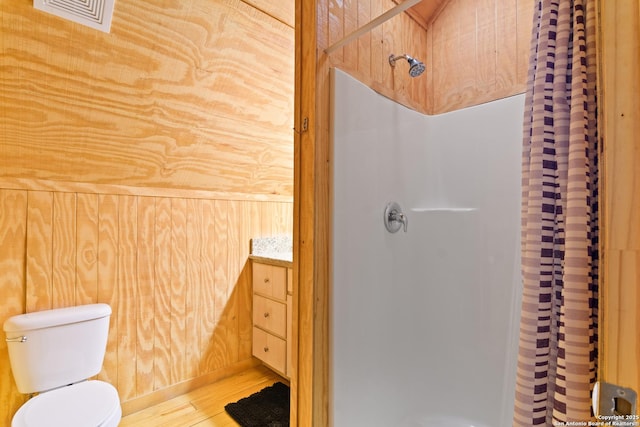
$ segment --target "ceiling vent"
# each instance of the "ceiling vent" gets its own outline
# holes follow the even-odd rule
[[[34,8],[75,22],[104,32],[110,32],[111,22],[115,0],[34,0]]]

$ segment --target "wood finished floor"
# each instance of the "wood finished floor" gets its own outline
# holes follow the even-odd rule
[[[264,366],[257,366],[239,374],[200,388],[138,412],[123,417],[119,427],[158,427],[163,426],[180,427],[195,426],[200,427],[211,426],[220,427],[239,426],[224,410],[225,405],[250,395],[278,381],[285,382],[282,378]]]

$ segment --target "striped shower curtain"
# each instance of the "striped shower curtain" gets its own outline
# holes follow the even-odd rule
[[[595,88],[595,0],[544,0],[536,2],[525,111],[523,143],[522,256],[523,297],[513,425],[527,427],[539,425],[563,425],[569,421],[591,421],[590,397],[596,375],[597,349],[598,238],[596,101]]]

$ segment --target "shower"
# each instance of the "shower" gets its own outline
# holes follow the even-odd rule
[[[460,111],[428,116],[399,105],[338,69],[332,69],[331,222],[331,287],[330,348],[331,414],[333,426],[404,427],[501,427],[512,426],[518,342],[520,297],[519,227],[522,117],[524,113],[524,95],[517,96]],[[385,219],[392,224],[393,234],[386,229]]]
[[[389,63],[391,67],[395,67],[396,60],[403,58],[407,60],[410,66],[409,73],[411,77],[416,77],[422,74],[425,70],[425,65],[420,61],[406,54],[396,56],[392,53],[389,57]]]

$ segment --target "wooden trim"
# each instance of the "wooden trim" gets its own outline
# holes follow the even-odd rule
[[[301,97],[302,79],[301,81],[302,59],[301,39],[302,33],[302,0],[295,0],[295,22],[294,29],[295,33],[294,72],[294,166],[293,170],[294,184],[292,246],[292,253],[293,261],[291,270],[292,290],[291,302],[292,316],[291,370],[290,375],[290,425],[295,426],[299,425],[299,413],[298,402],[300,394],[299,375],[300,375],[299,364],[300,329],[299,324],[300,279],[299,275],[300,219],[300,149],[302,125]]]
[[[292,389],[297,394],[294,405],[297,419],[292,425],[309,426],[328,426],[328,371],[325,364],[328,353],[327,306],[324,295],[327,288],[328,252],[326,241],[328,237],[328,222],[327,211],[328,189],[327,183],[328,175],[326,148],[325,138],[317,136],[327,134],[328,118],[323,116],[321,105],[326,85],[322,78],[326,73],[317,73],[317,69],[326,69],[327,56],[323,55],[319,63],[317,53],[318,41],[317,22],[318,14],[316,0],[296,0],[296,67],[295,120],[297,130],[295,138],[294,163],[295,179],[294,188],[294,314],[297,318],[297,329],[294,333],[294,344],[297,348],[297,355],[294,359],[296,375]]]
[[[602,140],[600,185],[601,263],[599,337],[599,357],[598,376],[600,380],[631,388],[640,392],[640,218],[637,213],[640,208],[640,172],[637,167],[640,162],[640,106],[638,99],[640,95],[640,3],[636,0],[599,0],[598,28],[599,84],[600,120],[599,129]]]
[[[601,188],[598,195],[599,211],[599,219],[602,224],[608,216],[607,207],[605,202],[606,182],[606,164],[604,160],[604,115],[603,111],[604,107],[604,99],[603,54],[602,50],[604,35],[603,37],[602,14],[602,0],[597,0],[596,15],[597,71],[598,122],[599,134],[599,151],[598,168],[600,175],[599,179]],[[605,290],[604,281],[606,260],[604,259],[605,249],[605,243],[607,231],[605,227],[600,227],[599,232],[599,260],[602,273],[599,277],[598,312],[598,363],[597,378],[602,378],[604,371],[604,367],[606,362],[603,357],[605,353],[604,344],[604,314]]]
[[[122,410],[123,416],[131,414],[150,407],[204,386],[242,372],[260,365],[260,363],[257,359],[254,358],[239,362],[225,368],[209,373],[205,375],[175,384],[165,388],[137,398],[132,399],[122,403]]]
[[[293,202],[293,197],[288,195],[270,194],[256,194],[184,189],[169,188],[139,187],[123,185],[57,181],[25,178],[0,177],[0,188],[4,189],[19,190],[44,191],[75,193],[122,195],[189,199],[225,200],[246,201],[254,201]]]
[[[123,417],[118,427],[150,427],[163,426],[167,427],[182,426],[208,426],[227,427],[238,426],[237,422],[225,411],[224,407],[229,404],[258,392],[262,389],[277,382],[288,383],[285,379],[267,367],[261,365],[220,380],[166,401]]]
[[[296,401],[298,425],[313,425],[312,401],[313,397],[313,366],[312,362],[313,352],[313,309],[313,217],[314,213],[313,192],[313,158],[314,132],[308,130],[310,120],[315,127],[315,109],[313,105],[315,98],[315,67],[311,69],[311,64],[315,65],[315,43],[316,37],[315,18],[314,1],[298,0],[301,10],[296,30],[296,43],[300,58],[299,71],[300,86],[296,95],[296,111],[300,133],[296,135],[295,159],[296,181],[294,185],[294,212],[298,221],[294,221],[294,248],[299,256],[294,256],[294,275],[298,280],[297,314],[298,318],[297,397]],[[304,132],[301,121],[306,123]]]

